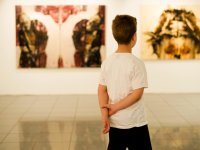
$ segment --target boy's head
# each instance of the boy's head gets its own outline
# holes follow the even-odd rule
[[[119,44],[128,44],[130,43],[133,36],[136,32],[137,28],[137,22],[136,18],[128,15],[117,15],[113,21],[112,24],[112,29],[113,35],[115,39],[118,43]]]

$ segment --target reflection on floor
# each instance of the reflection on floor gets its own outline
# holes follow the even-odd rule
[[[98,107],[97,95],[71,95],[61,96],[57,95],[55,96],[0,96],[0,150],[105,150],[107,145],[108,139],[107,135],[101,135],[101,124],[100,111]],[[200,150],[200,94],[145,94],[144,96],[150,132],[153,148],[153,150]]]

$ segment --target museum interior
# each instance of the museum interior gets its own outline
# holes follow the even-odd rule
[[[200,150],[200,25],[200,0],[194,0],[101,0],[0,0],[0,116],[0,150],[106,150],[109,142],[108,134],[102,134],[103,127],[98,98],[98,88],[102,62],[114,53],[117,48],[117,44],[112,34],[112,22],[116,15],[128,14],[137,18],[137,41],[131,53],[143,61],[146,68],[148,83],[148,88],[145,88],[143,96],[145,111],[148,122],[150,137],[153,150]]]

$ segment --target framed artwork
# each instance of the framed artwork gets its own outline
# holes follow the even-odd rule
[[[200,59],[200,5],[191,6],[193,5],[185,6],[167,6],[146,5],[141,6],[141,27],[142,32],[141,39],[141,58],[149,60],[183,60]]]
[[[23,5],[19,5],[15,7],[16,11],[16,52],[17,68],[69,68],[100,67],[101,63],[105,57],[105,6],[101,5],[39,5],[31,6]]]

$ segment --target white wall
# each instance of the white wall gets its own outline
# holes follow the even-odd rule
[[[106,27],[106,55],[108,56],[115,50],[117,45],[112,36],[111,27],[112,20],[116,14],[128,14],[136,16],[138,19],[138,32],[140,32],[140,4],[161,4],[160,0],[118,0],[45,0],[0,0],[0,19],[1,17],[0,26],[0,95],[9,94],[82,94],[96,94],[100,69],[44,69],[46,70],[38,69],[27,69],[25,70],[16,68],[16,59],[15,36],[15,5],[54,4],[104,4],[107,6]],[[181,93],[188,92],[200,92],[200,60],[189,60],[187,61],[145,61],[148,74],[149,83],[149,87],[145,92],[158,93],[162,92],[167,93],[171,92],[173,93],[177,92]],[[189,4],[190,5],[198,3],[200,7],[200,0],[184,0],[180,3],[180,0],[162,0],[162,4]],[[135,55],[139,54],[140,37],[138,37],[138,42],[134,50]]]

